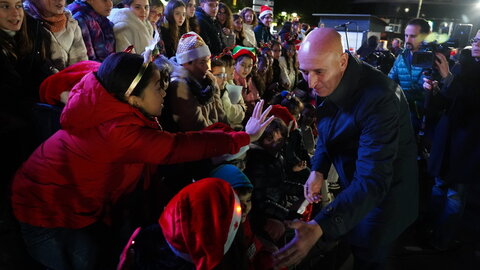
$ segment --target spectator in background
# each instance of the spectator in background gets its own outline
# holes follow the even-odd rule
[[[261,9],[260,13],[258,17],[260,21],[258,25],[254,29],[257,46],[261,47],[260,46],[261,43],[267,43],[274,39],[274,38],[270,31],[271,25],[273,21],[273,10],[268,6],[263,5]]]
[[[232,128],[240,126],[245,116],[246,106],[241,95],[239,101],[233,104],[229,96],[229,93],[226,87],[227,81],[226,64],[221,60],[213,59],[211,62],[211,71],[216,80],[216,82],[220,90],[220,96],[227,121]]]
[[[148,20],[149,10],[149,4],[148,0],[124,0],[123,3],[125,7],[120,9],[113,9],[109,18],[114,24],[114,31],[116,42],[116,51],[120,52],[132,45],[134,46],[133,52],[140,54],[144,52],[146,47],[153,38],[153,28],[151,24]]]
[[[164,18],[165,7],[162,1],[160,0],[150,0],[150,9],[148,17],[148,21],[151,23],[153,28],[157,29],[165,23],[165,16]]]
[[[234,77],[235,84],[243,87],[242,94],[244,100],[247,107],[247,117],[252,113],[254,105],[260,98],[258,90],[255,84],[252,79],[251,73],[252,69],[256,62],[256,58],[255,49],[248,47],[237,46],[232,51],[233,55],[232,55],[235,60]]]
[[[217,14],[217,20],[220,24],[222,26],[222,30],[221,34],[223,43],[226,46],[224,47],[228,47],[232,48],[235,44],[235,35],[233,32],[233,20],[232,13],[229,7],[225,4],[220,2],[219,5],[219,10]]]
[[[359,56],[361,60],[365,61],[370,54],[374,52],[377,48],[378,47],[379,39],[377,36],[373,35],[369,37],[368,37],[367,41],[357,50],[357,55]]]
[[[179,40],[181,36],[189,31],[189,27],[188,20],[186,20],[186,7],[183,1],[179,0],[170,0],[166,7],[165,14],[166,20],[168,24],[160,27],[164,44],[165,44],[165,56],[169,58],[174,56],[176,52]]]
[[[274,39],[271,43],[271,49],[273,58],[273,62],[272,66],[273,70],[273,82],[278,82],[279,86],[282,90],[289,89],[291,87],[287,72],[287,67],[285,66],[285,62],[281,61],[280,60],[280,59],[282,55],[282,44],[279,42],[275,40]]]
[[[200,29],[197,18],[195,15],[196,5],[196,0],[181,0],[185,3],[186,7],[186,13],[189,24],[189,26],[190,30],[197,33],[198,34],[200,33]]]
[[[90,60],[102,62],[108,55],[115,52],[115,40],[113,28],[113,23],[107,18],[110,14],[113,5],[111,0],[76,0],[67,7],[73,14],[73,18],[77,20],[82,32],[83,39],[87,50],[88,59]]]
[[[286,73],[288,81],[289,88],[285,88],[288,90],[292,90],[296,87],[299,73],[298,68],[297,53],[294,41],[289,41],[283,43],[282,50],[282,55],[279,59],[280,65],[286,67]]]
[[[244,40],[244,45],[242,46],[253,47],[257,46],[257,43],[254,30],[252,29],[257,26],[258,22],[257,17],[254,10],[250,7],[246,7],[241,10],[240,15],[242,17],[243,21],[243,30],[245,34],[246,42]]]
[[[200,0],[200,6],[196,10],[196,16],[198,20],[200,28],[200,35],[209,48],[212,54],[216,55],[220,54],[225,47],[222,38],[222,27],[216,18],[218,12],[219,6],[219,0]]]
[[[292,24],[293,23],[289,21],[285,21],[278,35],[279,36],[281,41],[284,42],[287,34],[290,35],[294,34],[293,33]]]
[[[65,10],[65,0],[55,1],[57,0],[25,0],[24,5],[25,11],[31,16],[40,22],[47,31],[50,37],[50,49],[51,53],[50,57],[54,66],[57,71],[61,70],[80,61],[88,59],[87,52],[82,35],[82,31],[79,26],[77,21],[71,15],[70,11]]]
[[[209,66],[211,53],[208,47],[199,35],[193,32],[189,32],[181,37],[176,54],[176,59],[177,65],[174,70],[168,92],[166,108],[168,113],[167,125],[169,130],[176,131],[196,131],[201,130],[215,123],[220,122],[226,123],[225,114],[220,97],[220,91],[216,85],[215,78],[209,71]]]
[[[396,58],[403,50],[403,46],[402,48],[403,42],[400,38],[394,38],[392,41],[391,47],[390,50],[395,56]]]
[[[251,47],[252,45],[246,40],[246,36],[243,29],[243,18],[238,14],[233,14],[233,28],[235,36],[235,41],[236,45]]]

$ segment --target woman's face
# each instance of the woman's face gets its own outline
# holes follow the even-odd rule
[[[184,6],[180,6],[180,7],[175,8],[173,14],[175,22],[178,27],[182,26],[185,21],[186,15],[186,9]]]
[[[244,16],[245,23],[251,25],[253,22],[254,16],[255,16],[252,11],[247,11]]]
[[[148,0],[134,0],[128,8],[142,21],[145,21],[147,18],[149,13],[149,9],[150,9]]]
[[[23,20],[24,16],[24,12],[22,2],[17,0],[0,0],[0,28],[5,30],[14,31],[19,31],[22,25]]]
[[[288,46],[287,49],[287,55],[289,58],[293,58],[295,56],[296,52],[295,46]]]
[[[95,12],[102,16],[106,17],[109,16],[113,6],[112,0],[87,0],[87,3],[93,8]]]
[[[150,115],[155,116],[160,116],[163,108],[164,99],[166,95],[166,90],[168,86],[168,80],[166,83],[160,76],[160,72],[157,70],[155,70],[151,79],[149,83],[142,93],[140,97],[133,97],[136,98],[135,106],[140,107],[144,111]]]
[[[282,50],[280,45],[274,45],[272,48],[272,54],[273,58],[278,60],[282,54]]]
[[[217,19],[220,23],[220,24],[224,25],[227,20],[227,12],[225,8],[219,8],[219,10],[217,14]]]
[[[151,6],[150,9],[148,19],[151,24],[154,25],[163,17],[164,12],[164,8],[160,6]]]
[[[66,0],[40,0],[40,7],[42,15],[47,18],[50,17],[57,15],[61,15],[64,13],[65,3],[66,5]]]
[[[190,18],[194,16],[195,14],[196,5],[196,1],[194,0],[192,0],[188,2],[186,9],[186,13],[188,18]]]
[[[241,60],[236,62],[235,65],[235,71],[240,77],[245,78],[251,73],[253,66],[253,59],[249,57],[243,57]]]
[[[234,28],[235,31],[240,32],[243,30],[243,20],[240,16],[237,20],[235,20],[233,24]]]

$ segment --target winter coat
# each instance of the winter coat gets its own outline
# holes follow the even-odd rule
[[[243,23],[243,30],[245,37],[244,41],[243,42],[243,46],[252,47],[256,47],[257,43],[256,37],[255,33],[253,29],[253,25],[251,25]],[[240,45],[242,45],[241,43]]]
[[[247,106],[251,106],[255,104],[260,98],[259,93],[251,77],[243,78],[235,72],[234,73],[234,78],[235,84],[243,87],[242,94],[243,99]]]
[[[149,43],[153,38],[153,27],[148,20],[142,21],[128,8],[123,8],[119,9],[112,9],[111,13],[108,19],[114,24],[113,28],[116,42],[116,52],[121,52],[131,45],[134,45],[134,53],[140,54],[144,52]]]
[[[50,40],[49,34],[39,21],[25,13],[27,26],[28,36],[33,42],[33,49],[24,56],[19,56],[16,48],[18,47],[16,37],[8,34],[4,31],[0,30],[0,74],[1,74],[0,87],[2,94],[2,98],[0,101],[0,141],[1,157],[3,161],[2,168],[0,172],[0,178],[5,179],[4,184],[0,184],[0,190],[9,183],[15,172],[18,168],[29,156],[39,144],[34,128],[35,123],[32,109],[35,103],[39,101],[38,89],[41,82],[47,77],[53,73],[53,68],[49,60]],[[17,57],[13,57],[6,52],[13,49]],[[45,59],[42,58],[42,51],[46,51]],[[5,43],[6,47],[1,46]]]
[[[165,117],[169,130],[180,131],[197,131],[218,122],[226,123],[225,114],[220,96],[220,91],[207,76],[203,82],[197,81],[186,69],[179,65],[176,65],[171,76],[171,81],[167,93],[167,98],[165,106]]]
[[[212,19],[209,15],[205,13],[201,7],[197,7],[195,14],[197,18],[200,28],[200,35],[210,50],[212,55],[217,55],[221,53],[225,47],[225,45],[222,40],[222,28],[220,24],[217,20]]]
[[[318,130],[318,142],[312,162],[312,170],[322,173],[326,180],[332,162],[339,176],[339,183],[344,189],[336,196],[335,200],[325,207],[314,219],[324,231],[323,238],[332,240],[346,235],[351,243],[356,246],[373,248],[390,244],[416,219],[418,211],[418,178],[415,142],[406,99],[397,84],[390,80],[378,70],[354,57],[349,55],[348,65],[338,86],[317,108]]]
[[[168,58],[175,56],[176,52],[175,41],[171,38],[170,29],[164,26],[160,26],[160,31],[163,43],[164,43],[165,55]]]
[[[298,75],[295,69],[294,64],[293,62],[290,63],[290,67],[289,68],[285,57],[284,56],[280,56],[279,60],[279,64],[283,72],[280,73],[282,83],[288,83],[290,87],[289,90],[293,90],[295,88],[297,80],[297,75]]]
[[[419,106],[423,107],[425,92],[423,88],[423,68],[411,66],[411,62],[408,58],[411,53],[410,50],[404,50],[396,59],[393,66],[388,75],[388,77],[398,83],[404,92],[407,99],[410,103],[415,102]]]
[[[265,26],[262,22],[258,22],[260,23],[254,28],[256,43],[257,41],[257,46],[261,47],[260,46],[260,43],[267,43],[272,40],[274,39],[274,38],[271,33],[269,27]]]
[[[480,137],[480,110],[479,106],[480,102],[480,80],[479,76],[480,66],[480,62],[474,60],[470,55],[465,62],[452,68],[453,77],[449,78],[440,92],[441,95],[449,99],[451,103],[446,112],[441,118],[435,133],[430,158],[428,162],[430,175],[439,177],[450,183],[459,183],[470,184],[478,182],[480,178],[480,145],[478,141]]]
[[[234,127],[240,125],[241,125],[242,122],[245,116],[246,105],[245,104],[242,97],[240,97],[239,102],[236,104],[232,104],[232,103],[230,99],[229,94],[227,89],[224,89],[223,93],[221,93],[221,97],[222,103],[226,118],[230,126]]]
[[[88,59],[90,60],[102,62],[107,56],[115,52],[115,38],[113,30],[113,23],[106,17],[100,15],[87,3],[81,0],[76,0],[71,4],[66,7],[73,13],[73,18],[77,20],[82,32],[83,39],[87,50]]]
[[[72,89],[69,100],[61,115],[62,128],[40,146],[36,150],[17,172],[13,181],[12,194],[12,203],[15,216],[21,222],[40,227],[51,228],[63,227],[76,229],[85,227],[99,221],[109,222],[111,208],[121,197],[134,189],[147,164],[170,164],[198,160],[228,153],[237,153],[241,147],[249,143],[249,136],[243,132],[226,133],[217,131],[208,131],[173,134],[161,131],[156,121],[147,118],[137,109],[124,102],[120,102],[104,89],[93,73],[89,73]]]
[[[69,10],[65,10],[65,14],[67,18],[66,27],[64,30],[54,33],[44,26],[51,40],[50,42],[51,60],[56,72],[78,62],[88,59],[87,52],[82,36],[82,33],[77,21],[72,16]],[[44,22],[40,16],[41,15],[35,13],[36,8],[31,6],[31,2],[25,2],[24,6],[27,13],[44,24]]]

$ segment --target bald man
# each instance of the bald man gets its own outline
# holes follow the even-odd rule
[[[312,171],[304,187],[305,197],[310,202],[320,202],[320,191],[332,162],[338,173],[343,191],[310,222],[293,221],[287,225],[296,230],[296,237],[278,252],[276,256],[278,266],[287,266],[299,263],[320,238],[329,241],[343,237],[350,242],[355,261],[355,269],[382,269],[385,265],[388,252],[394,241],[416,218],[418,210],[418,198],[416,148],[406,99],[398,85],[374,68],[343,52],[340,35],[333,29],[321,28],[311,32],[302,43],[298,55],[301,71],[310,88],[314,89],[321,102],[317,109],[319,118],[317,147],[312,162]]]

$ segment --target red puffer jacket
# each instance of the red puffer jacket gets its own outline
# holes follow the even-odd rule
[[[138,110],[126,103],[118,101],[103,88],[93,73],[88,73],[73,89],[61,117],[62,128],[40,146],[35,151],[17,172],[14,178],[12,190],[12,202],[14,213],[18,220],[31,225],[49,228],[59,227],[72,228],[81,228],[102,220],[107,222],[109,218],[109,209],[122,195],[132,191],[137,183],[146,164],[170,164],[198,160],[228,153],[235,153],[250,142],[248,134],[240,132],[205,131],[173,134],[160,131],[156,122],[148,119]]]

